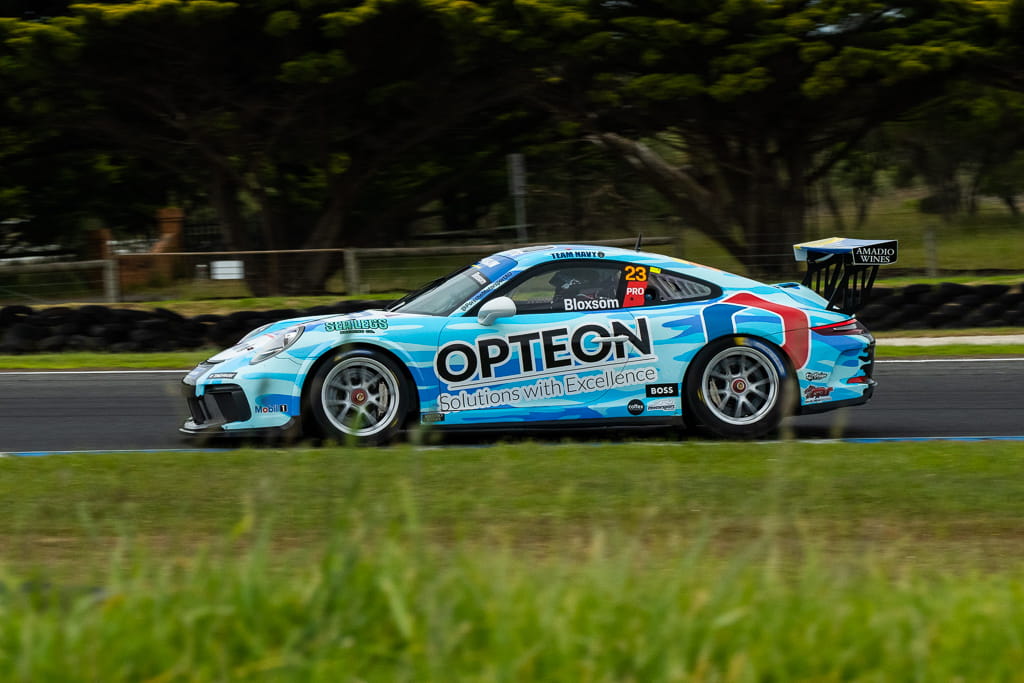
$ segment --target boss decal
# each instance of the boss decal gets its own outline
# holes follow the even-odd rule
[[[345,333],[388,329],[388,323],[387,319],[372,318],[367,319],[349,319],[337,321],[329,321],[324,323],[324,330],[327,332],[336,332]]]
[[[679,396],[679,384],[651,384],[645,386],[645,392],[647,397],[675,397]]]
[[[540,375],[555,374],[586,368],[594,364],[629,359],[653,359],[651,338],[647,318],[637,318],[634,328],[622,321],[611,321],[609,325],[594,323],[584,324],[574,328],[556,327],[506,336],[481,337],[473,344],[462,341],[453,341],[442,346],[435,358],[434,366],[437,376],[448,385],[486,384],[495,380],[497,367],[503,369],[501,380],[506,381]]]

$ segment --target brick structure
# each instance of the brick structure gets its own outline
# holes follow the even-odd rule
[[[174,261],[170,258],[155,257],[150,254],[172,253],[181,251],[184,222],[184,210],[174,207],[157,210],[156,219],[160,235],[149,254],[123,254],[117,256],[121,289],[140,286],[165,284],[174,278]]]

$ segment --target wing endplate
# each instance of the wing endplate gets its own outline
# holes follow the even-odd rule
[[[828,308],[852,315],[867,301],[875,280],[879,266],[896,264],[898,253],[898,240],[871,240],[833,237],[794,245],[794,258],[807,263],[807,271],[802,284],[811,288],[828,301]]]

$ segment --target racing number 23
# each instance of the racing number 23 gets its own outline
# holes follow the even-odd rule
[[[625,266],[625,280],[631,282],[642,282],[647,280],[647,269],[643,266]]]

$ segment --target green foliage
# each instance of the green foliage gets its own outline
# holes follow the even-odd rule
[[[401,680],[557,681],[574,680],[1012,680],[1024,662],[1020,634],[1022,455],[1019,443],[852,444],[674,444],[649,441],[594,445],[500,445],[485,449],[267,449],[209,453],[147,453],[0,459],[0,527],[8,549],[0,579],[0,677],[11,680],[272,680],[276,681]]]

